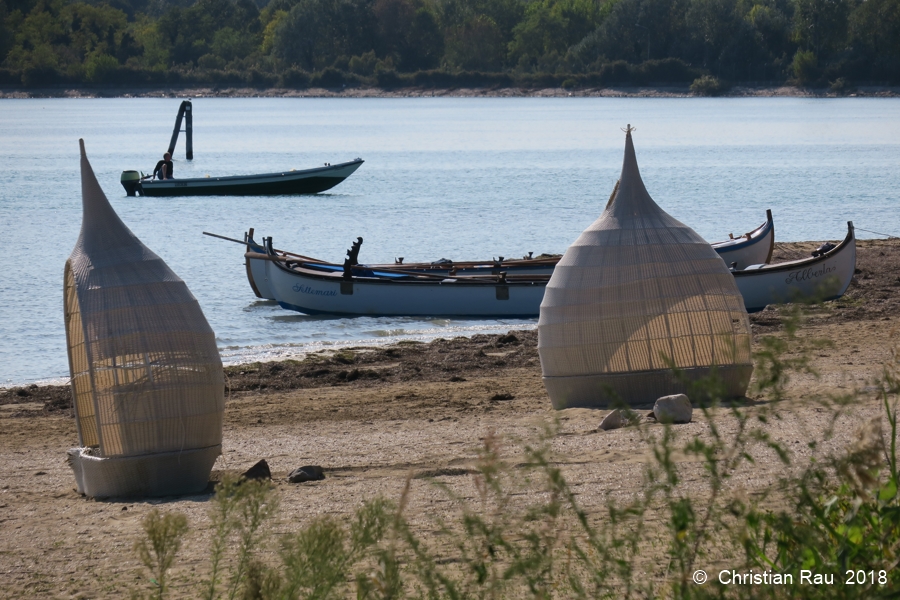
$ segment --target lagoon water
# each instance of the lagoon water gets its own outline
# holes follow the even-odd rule
[[[174,152],[177,177],[273,172],[363,158],[366,164],[341,185],[319,196],[215,198],[127,198],[118,180],[122,169],[151,170],[167,146],[180,99],[56,99],[0,100],[0,217],[6,241],[0,259],[0,386],[66,379],[68,371],[62,309],[62,267],[77,239],[81,220],[78,138],[82,138],[100,183],[124,222],[186,281],[214,328],[225,364],[283,357],[348,345],[366,345],[535,327],[536,320],[492,320],[308,317],[256,299],[245,278],[242,246],[201,235],[204,230],[239,239],[252,226],[257,238],[273,236],[276,247],[339,262],[357,235],[365,238],[359,261],[470,259],[562,252],[601,212],[621,168],[625,124],[632,124],[639,163],[649,192],[664,209],[712,242],[742,233],[764,222],[766,207],[774,210],[777,241],[841,240],[851,219],[861,238],[900,233],[900,99],[638,99],[612,98],[194,99],[194,161],[185,161],[183,136]]]

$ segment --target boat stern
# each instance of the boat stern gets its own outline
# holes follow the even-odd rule
[[[127,196],[132,197],[139,195],[143,195],[141,184],[141,176],[139,172],[134,170],[124,170],[120,177],[120,181],[126,192]]]

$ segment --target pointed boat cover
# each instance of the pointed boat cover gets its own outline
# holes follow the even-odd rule
[[[224,401],[223,369],[213,333],[199,305],[183,281],[126,227],[109,203],[97,181],[80,140],[83,219],[80,235],[64,271],[64,298],[67,344],[76,419],[80,444],[89,449],[76,455],[91,465],[74,465],[80,491],[91,495],[158,495],[196,491],[206,487],[210,469],[221,448]],[[103,481],[81,481],[82,470],[86,479],[93,473]]]
[[[538,346],[545,384],[555,408],[606,406],[619,402],[632,405],[653,403],[659,396],[690,391],[685,379],[696,380],[715,372],[725,383],[725,396],[743,396],[752,373],[749,320],[739,291],[725,263],[702,237],[661,209],[648,194],[640,176],[629,126],[626,135],[625,156],[618,188],[601,216],[567,249],[549,281],[540,309]],[[680,377],[673,373],[669,361],[682,372]]]

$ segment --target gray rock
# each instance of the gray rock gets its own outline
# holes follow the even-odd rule
[[[241,475],[243,478],[249,480],[260,480],[271,479],[271,472],[266,460],[262,459]]]
[[[652,414],[657,421],[663,423],[687,423],[691,422],[692,416],[692,406],[690,401],[685,394],[677,394],[659,398],[654,405]]]
[[[628,422],[620,409],[615,409],[604,417],[598,427],[599,430],[604,430],[604,431],[616,429],[623,427],[628,424]]]
[[[321,466],[313,465],[308,465],[296,469],[289,474],[288,479],[290,483],[300,483],[310,481],[317,481],[325,479],[324,471]]]

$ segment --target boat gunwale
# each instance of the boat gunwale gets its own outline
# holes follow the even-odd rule
[[[809,257],[781,263],[763,265],[762,267],[755,269],[732,270],[731,273],[736,277],[748,277],[761,274],[773,273],[816,265],[821,262],[827,261],[846,249],[853,242],[855,242],[855,230],[852,221],[848,221],[848,232],[843,240],[833,248],[819,256]]]
[[[499,261],[488,260],[480,261],[451,261],[447,263],[436,264],[424,262],[400,263],[389,264],[385,263],[371,263],[354,265],[375,270],[381,269],[385,270],[396,269],[410,270],[414,269],[421,270],[426,273],[431,270],[440,271],[454,268],[463,269],[471,269],[480,268],[501,270],[505,267],[516,268],[526,267],[555,266],[562,257],[562,254],[545,258],[512,258]],[[767,221],[740,237],[750,236],[750,238],[730,245],[723,245],[736,240],[727,240],[710,243],[714,250],[731,252],[737,250],[742,250],[754,245],[766,239],[769,233],[775,227],[771,209],[767,209]],[[302,260],[291,261],[289,256],[301,256],[281,250],[273,249],[271,256],[278,257],[280,261],[303,263],[317,263],[342,268],[341,265],[310,257],[302,257]],[[267,254],[265,243],[261,244],[250,237],[247,241],[258,248],[262,248],[263,252],[254,252],[258,254]],[[774,234],[770,240],[770,248],[766,262],[770,261],[774,245]],[[246,258],[259,260],[261,257],[246,256]],[[284,256],[277,253],[284,252]]]
[[[738,238],[709,243],[717,252],[721,249],[723,251],[728,251],[741,250],[754,245],[766,239],[770,230],[774,228],[774,224],[771,209],[767,209],[767,220],[762,224],[753,230],[744,234]],[[771,246],[768,259],[771,259],[771,249],[774,248],[774,234],[771,240]],[[744,241],[739,238],[748,237]]]
[[[302,277],[307,277],[319,281],[332,283],[345,281],[357,284],[390,285],[442,285],[452,284],[456,287],[464,286],[483,287],[495,287],[500,286],[523,287],[535,285],[546,286],[550,276],[520,276],[528,279],[509,279],[505,280],[459,276],[448,276],[444,277],[435,275],[420,278],[416,278],[416,274],[408,274],[409,279],[378,277],[355,275],[349,279],[345,278],[341,270],[337,270],[326,273],[305,268],[300,263],[296,266],[287,266],[283,260],[272,260],[275,266],[286,273]],[[370,269],[356,264],[355,268]],[[323,263],[335,267],[343,267],[330,263]],[[405,272],[401,275],[407,276]]]
[[[164,189],[184,186],[178,184],[223,184],[240,184],[252,179],[263,178],[274,180],[281,178],[291,179],[296,178],[304,178],[309,175],[326,173],[354,165],[360,165],[365,162],[362,158],[358,158],[347,162],[308,169],[280,172],[226,176],[183,178],[179,178],[163,180],[145,180],[141,182],[142,186],[149,186],[159,189]]]

